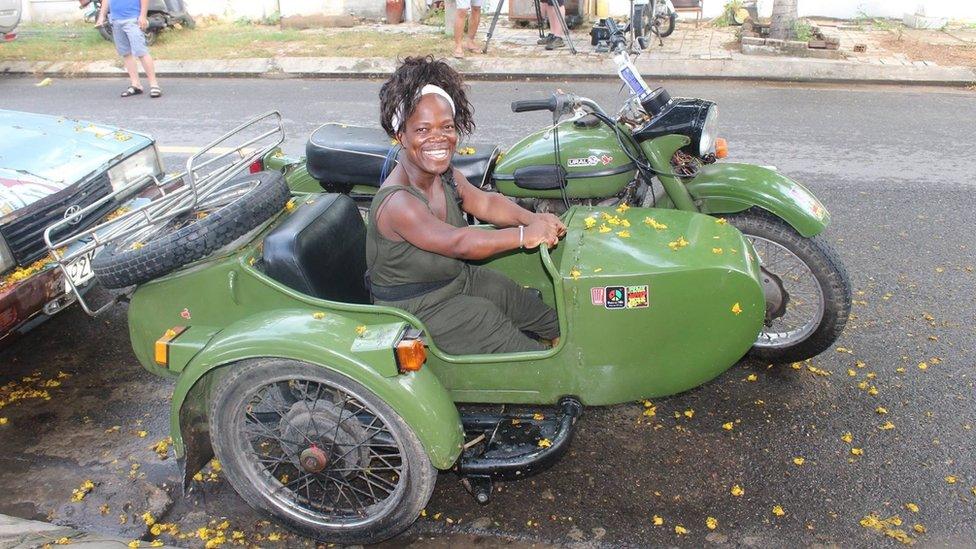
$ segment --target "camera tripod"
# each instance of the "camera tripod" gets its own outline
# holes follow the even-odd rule
[[[482,53],[487,53],[489,44],[497,24],[498,18],[502,9],[505,0],[498,0],[486,38]],[[572,40],[570,34],[564,15],[557,4],[554,9],[559,24],[563,30],[566,40],[573,54],[578,53]],[[533,0],[536,16],[538,33],[540,38],[545,38],[544,24],[542,16],[540,0]],[[555,4],[559,3],[553,0]]]

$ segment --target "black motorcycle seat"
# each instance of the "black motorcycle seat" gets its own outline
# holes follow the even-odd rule
[[[270,277],[291,288],[313,297],[348,303],[370,303],[369,295],[364,285],[366,228],[357,206],[349,196],[340,194],[323,194],[302,203],[264,238],[262,255],[263,269]]]
[[[334,123],[327,123],[313,132],[306,146],[307,169],[309,174],[321,183],[331,185],[366,185],[379,187],[382,182],[383,168],[395,143],[382,129]],[[480,187],[487,181],[498,155],[498,145],[473,144],[460,144],[451,162],[473,185]],[[395,159],[389,162],[387,174],[397,165]],[[465,154],[473,148],[473,153]]]

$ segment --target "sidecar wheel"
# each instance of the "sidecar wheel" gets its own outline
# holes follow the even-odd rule
[[[232,365],[214,389],[209,415],[210,433],[214,450],[231,485],[249,505],[305,536],[333,544],[374,544],[400,533],[414,522],[431,497],[437,473],[415,433],[391,407],[362,385],[345,376],[312,364],[282,359],[255,359]],[[284,401],[279,398],[284,392],[295,396]]]
[[[751,241],[765,269],[775,275],[776,283],[790,295],[781,316],[768,320],[748,355],[764,361],[776,363],[801,361],[817,355],[830,347],[836,340],[845,327],[851,309],[851,289],[847,272],[836,252],[821,235],[805,239],[783,220],[762,209],[752,208],[741,213],[724,216]]]
[[[142,230],[110,243],[92,259],[92,269],[99,284],[111,290],[147,282],[167,274],[189,263],[201,259],[251,231],[283,208],[291,194],[281,173],[264,171],[253,174],[244,174],[231,179],[219,189],[201,198],[196,208],[161,224],[147,226]]]

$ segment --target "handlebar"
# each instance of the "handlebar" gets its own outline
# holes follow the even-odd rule
[[[550,95],[550,98],[542,100],[519,100],[511,102],[511,109],[515,113],[545,110],[559,114],[570,113],[576,109],[582,107],[587,107],[591,111],[602,115],[606,117],[606,113],[602,109],[596,102],[590,99],[572,94],[557,93]]]
[[[545,110],[551,111],[555,111],[557,107],[557,97],[554,93],[549,99],[541,100],[518,100],[511,103],[511,110],[516,113],[525,112]]]

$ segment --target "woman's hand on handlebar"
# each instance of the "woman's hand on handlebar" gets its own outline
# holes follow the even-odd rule
[[[554,247],[558,242],[559,237],[566,231],[564,225],[561,233],[558,225],[553,224],[544,214],[536,216],[532,222],[524,227],[523,240],[522,244],[525,249],[533,249],[538,247],[544,243],[549,248]],[[560,225],[563,224],[556,217],[555,221]]]

